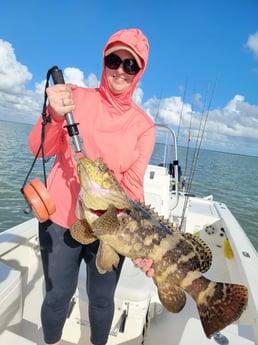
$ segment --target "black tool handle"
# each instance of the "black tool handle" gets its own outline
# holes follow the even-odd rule
[[[121,317],[121,321],[120,325],[119,330],[120,333],[124,333],[125,329],[125,325],[127,317],[127,313],[126,310],[124,310]]]
[[[76,152],[80,152],[82,151],[81,144],[79,136],[79,132],[77,126],[77,125],[74,120],[71,112],[68,112],[65,116],[67,124],[68,134],[72,137]],[[51,69],[51,73],[53,80],[54,84],[65,84],[65,83],[63,75],[62,70],[60,69],[56,66],[55,66]]]
[[[65,84],[65,81],[63,75],[62,70],[60,69],[56,66],[55,66],[51,69],[51,73],[53,80],[54,84]]]

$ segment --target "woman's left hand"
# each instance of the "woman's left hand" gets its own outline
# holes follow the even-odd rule
[[[142,258],[138,258],[134,260],[133,261],[134,265],[140,269],[145,273],[147,277],[153,277],[155,272],[154,273],[154,268],[151,267],[153,263],[153,260],[151,259]]]

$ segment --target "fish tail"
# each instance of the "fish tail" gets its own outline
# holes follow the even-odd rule
[[[197,278],[198,282],[192,283],[192,287],[197,287],[189,292],[196,302],[204,332],[208,338],[212,337],[214,333],[218,332],[233,322],[240,318],[241,315],[246,308],[248,300],[248,291],[246,287],[242,285],[225,283],[215,282],[211,281],[204,277]]]

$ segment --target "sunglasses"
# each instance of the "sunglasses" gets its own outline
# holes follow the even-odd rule
[[[135,75],[139,72],[140,68],[137,63],[135,59],[126,59],[122,60],[118,55],[112,53],[107,56],[106,56],[104,60],[105,62],[105,66],[113,70],[114,70],[118,69],[121,64],[122,64],[124,72],[130,75]]]

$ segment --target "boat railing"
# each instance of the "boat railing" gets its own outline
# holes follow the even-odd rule
[[[177,155],[177,145],[175,132],[166,125],[156,124],[156,141],[152,156],[145,175],[145,181],[144,185],[146,202],[150,204],[161,214],[168,217],[173,209],[175,209],[178,203],[179,193],[178,185],[179,183],[178,160]]]

